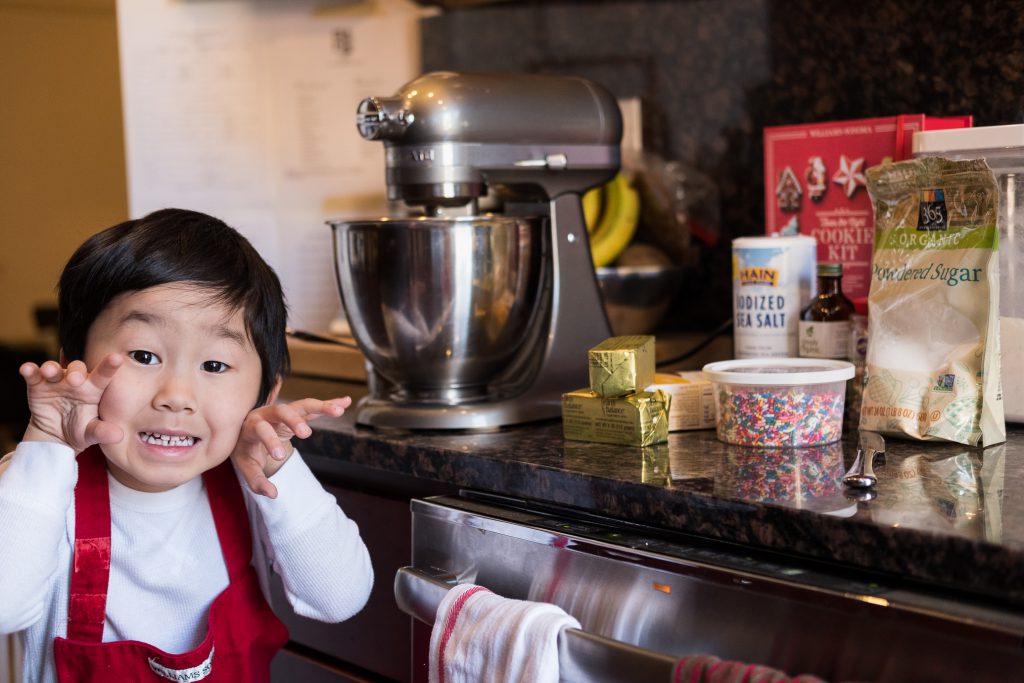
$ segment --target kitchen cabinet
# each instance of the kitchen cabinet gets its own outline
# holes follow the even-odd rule
[[[324,661],[334,661],[374,672],[397,681],[407,680],[410,663],[409,643],[411,636],[410,619],[395,607],[389,578],[400,567],[409,563],[411,531],[407,501],[362,492],[327,484],[326,489],[337,498],[345,513],[359,525],[360,531],[370,553],[375,573],[375,581],[367,606],[358,614],[341,624],[325,624],[296,615],[289,607],[279,580],[272,584],[272,603],[275,611],[288,627],[290,639],[301,646],[306,653],[305,657],[291,656],[275,664],[274,681],[307,681],[306,676],[298,674],[322,653]],[[326,670],[317,675],[322,678],[328,675],[328,671],[341,669],[324,663]],[[364,679],[343,678],[323,678],[331,681]]]
[[[363,683],[368,680],[322,662],[315,658],[299,654],[287,647],[277,655],[271,665],[271,681],[302,681],[306,683]]]

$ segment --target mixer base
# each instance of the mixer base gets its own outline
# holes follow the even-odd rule
[[[468,430],[483,431],[505,426],[558,418],[561,416],[561,399],[559,394],[546,399],[521,397],[497,401],[469,403],[457,405],[407,405],[368,396],[361,399],[355,408],[355,419],[358,424],[372,427],[426,430]]]

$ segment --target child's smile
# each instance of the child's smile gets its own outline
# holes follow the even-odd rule
[[[152,432],[141,432],[139,435],[143,442],[153,446],[160,446],[170,448],[180,448],[193,446],[197,440],[195,436],[181,435],[175,435]]]
[[[100,418],[121,428],[126,436],[119,443],[102,446],[112,473],[123,484],[145,492],[171,489],[224,461],[235,448],[242,422],[257,401],[261,375],[261,361],[245,330],[243,313],[221,304],[208,290],[182,282],[120,295],[95,319],[87,339],[85,361],[91,369],[108,353],[122,354],[124,361],[104,393],[99,405]]]

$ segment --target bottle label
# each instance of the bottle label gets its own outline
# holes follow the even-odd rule
[[[851,326],[849,321],[826,322],[818,321],[799,321],[799,341],[798,348],[799,356],[804,357],[836,359],[846,359],[849,351],[849,342],[851,334]]]

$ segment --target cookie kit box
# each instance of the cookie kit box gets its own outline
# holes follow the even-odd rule
[[[866,188],[865,169],[889,159],[897,161],[911,157],[913,133],[921,131],[971,127],[972,116],[934,117],[918,114],[848,121],[769,127],[764,130],[766,234],[811,235],[818,241],[818,262],[838,262],[843,264],[843,291],[851,299],[867,297],[869,288],[874,225],[872,204]]]

